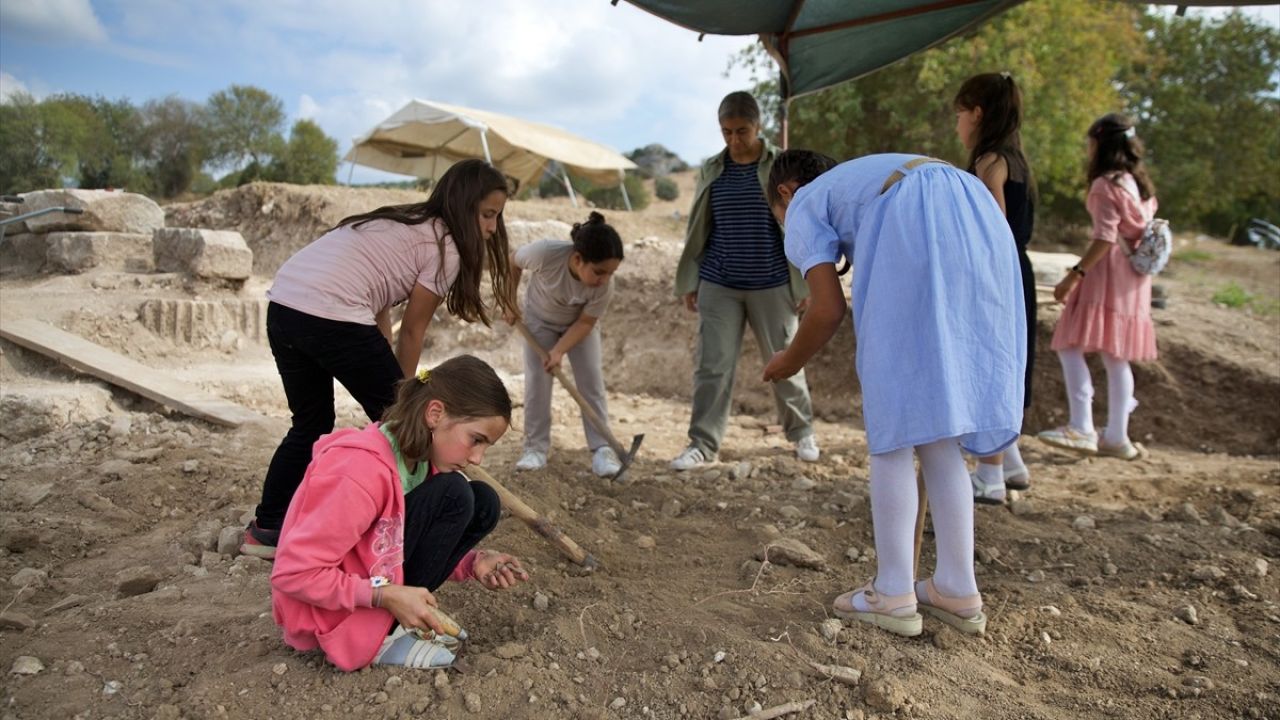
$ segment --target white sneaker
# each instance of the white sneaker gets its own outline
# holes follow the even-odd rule
[[[670,466],[673,470],[680,471],[685,471],[708,462],[708,460],[700,449],[690,446],[685,449],[679,456],[671,461]]]
[[[526,450],[515,466],[517,470],[526,471],[539,470],[546,466],[547,460],[547,454],[532,450]]]
[[[798,440],[795,444],[795,449],[797,457],[804,462],[818,462],[820,455],[820,450],[818,446],[814,435],[810,435]]]
[[[611,477],[617,474],[621,469],[621,462],[612,448],[606,445],[599,448],[595,451],[592,461],[592,470],[598,477]]]

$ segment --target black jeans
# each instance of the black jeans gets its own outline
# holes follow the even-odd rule
[[[499,520],[501,505],[497,493],[483,482],[470,482],[462,473],[450,472],[431,476],[405,496],[406,510],[404,537],[404,584],[435,590],[445,581],[461,559],[495,528]]]
[[[335,421],[333,380],[340,382],[362,407],[370,420],[380,419],[384,410],[394,401],[396,384],[404,376],[388,342],[376,326],[330,320],[306,314],[271,302],[267,312],[267,334],[292,415],[292,425],[274,454],[266,474],[261,501],[256,510],[256,520],[260,529],[275,530],[281,529],[289,503],[301,482],[312,457],[312,448],[317,439],[333,430]]]

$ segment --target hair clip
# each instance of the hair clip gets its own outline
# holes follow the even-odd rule
[[[430,381],[431,376],[431,372],[428,368],[423,368],[418,371],[416,375],[417,380],[421,383],[425,384]]]
[[[1123,134],[1126,138],[1133,139],[1136,135],[1136,128],[1132,126],[1124,130]]]

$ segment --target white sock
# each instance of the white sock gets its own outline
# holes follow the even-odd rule
[[[989,464],[980,461],[977,466],[977,475],[982,482],[988,485],[1003,485],[1003,465]]]
[[[870,489],[873,529],[877,555],[876,591],[884,595],[897,595],[911,592],[913,587],[914,542],[916,516],[918,505],[914,460],[912,447],[870,456]],[[973,497],[967,495],[971,506]],[[956,451],[959,458],[958,445]]]
[[[1066,349],[1057,351],[1063,370],[1070,415],[1069,424],[1071,428],[1086,434],[1095,432],[1092,415],[1093,385],[1084,353],[1077,349]]]
[[[1102,360],[1106,369],[1108,384],[1108,422],[1100,440],[1106,445],[1121,446],[1128,442],[1128,422],[1130,414],[1137,407],[1137,402],[1134,398],[1134,381],[1131,367],[1128,362],[1103,353]]]
[[[938,591],[947,596],[966,596],[978,593],[974,568],[974,503],[967,470],[956,437],[917,447],[925,480],[936,545],[937,565],[933,578]],[[912,540],[906,542],[909,571]],[[913,539],[914,526],[910,530]],[[880,558],[882,568],[885,560]]]
[[[1004,450],[1003,468],[1007,470],[1025,469],[1025,463],[1021,456],[1017,441]]]

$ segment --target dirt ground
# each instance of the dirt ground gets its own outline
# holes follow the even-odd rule
[[[867,455],[848,328],[809,368],[824,456],[817,464],[800,464],[774,427],[773,405],[750,340],[738,371],[734,413],[719,464],[684,475],[666,466],[685,444],[695,323],[670,292],[693,183],[685,174],[680,198],[634,213],[608,213],[628,247],[613,306],[602,322],[614,431],[620,438],[645,433],[640,458],[623,485],[591,476],[576,405],[557,390],[553,455],[545,471],[516,475],[520,422],[490,451],[485,467],[597,558],[601,569],[586,574],[512,517],[484,545],[516,553],[532,571],[531,582],[507,593],[448,583],[438,594],[442,605],[472,633],[460,672],[375,669],[346,674],[283,645],[270,617],[268,563],[234,554],[239,531],[258,498],[264,469],[287,424],[287,410],[266,342],[252,333],[214,329],[181,337],[145,326],[139,308],[144,301],[257,301],[282,259],[346,214],[422,197],[408,192],[255,185],[168,210],[168,225],[240,230],[255,251],[255,278],[238,290],[162,275],[95,271],[73,276],[22,276],[0,270],[0,320],[42,318],[265,415],[264,424],[232,430],[196,421],[0,341],[0,719],[13,718],[734,718],[786,703],[816,701],[799,718],[1280,718],[1280,267],[1280,255],[1186,234],[1160,283],[1169,291],[1168,308],[1156,311],[1161,360],[1135,367],[1139,401],[1131,430],[1152,452],[1141,462],[1080,458],[1023,438],[1034,486],[1009,507],[977,509],[978,576],[991,621],[985,638],[965,638],[927,619],[924,636],[909,640],[831,619],[833,596],[870,579],[875,564],[867,493]],[[518,339],[506,326],[464,325],[441,315],[429,329],[424,365],[466,350],[495,364],[517,400],[523,392]],[[1029,434],[1065,420],[1058,361],[1047,348],[1057,310],[1041,306],[1035,397],[1024,428]],[[587,214],[558,199],[509,203],[506,216],[520,242],[552,232]],[[758,560],[781,541],[803,543],[817,555],[814,568]],[[839,683],[811,669],[811,662],[860,670],[857,684]],[[1240,308],[1212,301],[1231,282],[1254,299]],[[340,392],[339,424],[364,424],[356,404]],[[932,538],[927,534],[921,571],[933,566]]]

